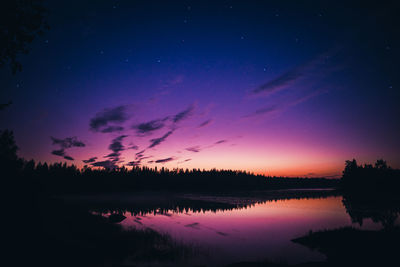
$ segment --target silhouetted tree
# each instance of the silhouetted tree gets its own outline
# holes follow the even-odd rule
[[[376,222],[380,222],[386,229],[392,227],[400,211],[400,199],[398,191],[400,187],[400,170],[394,169],[388,166],[385,160],[381,159],[377,160],[374,166],[372,164],[358,165],[355,159],[350,161],[346,161],[341,184],[343,192],[343,203],[353,222],[357,222],[361,225],[364,219],[369,218]]]
[[[0,157],[1,161],[16,161],[18,157],[17,156],[17,152],[18,148],[16,144],[14,139],[13,132],[8,130],[3,130],[5,131],[0,131]]]
[[[22,165],[22,161],[18,158],[17,153],[18,148],[15,142],[13,132],[8,130],[2,130],[4,131],[0,131],[0,161],[1,171],[4,173],[8,174],[12,174],[16,173],[21,166]]]
[[[385,160],[381,159],[377,160],[374,166],[370,164],[358,165],[355,159],[351,160],[352,161],[347,160],[345,164],[345,168],[343,172],[342,181],[342,188],[347,191],[351,190],[355,194],[370,193],[370,191],[376,191],[397,192],[399,187],[400,181],[400,170],[395,170],[388,166]]]
[[[380,169],[387,169],[388,167],[386,161],[382,159],[378,159],[380,160],[377,160],[375,164],[375,168]]]
[[[10,66],[13,73],[21,71],[22,66],[16,57],[20,54],[26,54],[29,50],[28,46],[34,39],[38,35],[42,34],[49,28],[45,20],[45,15],[46,11],[41,1],[29,0],[4,0],[1,2],[0,15],[0,68],[7,64]]]

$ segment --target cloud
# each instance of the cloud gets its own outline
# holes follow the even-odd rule
[[[143,150],[137,153],[136,154],[136,158],[135,156],[136,160],[134,161],[129,162],[125,165],[128,166],[138,166],[140,165],[142,160],[147,159],[153,157],[151,156],[144,156],[143,154],[145,150]]]
[[[149,133],[160,129],[164,127],[165,124],[163,123],[170,117],[166,117],[166,118],[154,120],[144,123],[139,124],[132,127],[132,128],[136,129],[137,133],[140,135],[144,135]]]
[[[69,137],[62,139],[51,137],[53,144],[54,145],[58,145],[62,148],[67,149],[65,148],[78,147],[85,147],[85,144],[81,141],[78,140],[77,137]]]
[[[193,160],[191,159],[188,159],[178,162],[179,164],[187,162]]]
[[[175,160],[175,158],[171,157],[167,158],[161,159],[158,160],[155,160],[155,163],[164,163]]]
[[[213,121],[214,120],[210,119],[208,120],[207,120],[201,123],[197,128],[201,128],[206,126],[212,123]]]
[[[141,160],[137,160],[139,161],[133,161],[129,162],[126,164],[124,165],[129,166],[134,166],[132,167],[139,166],[141,164]]]
[[[298,98],[292,101],[287,103],[286,105],[287,107],[294,106],[295,106],[304,102],[308,100],[313,97],[320,95],[329,91],[326,87],[325,89],[323,89],[317,90],[305,95]]]
[[[78,140],[77,137],[69,137],[62,139],[51,137],[52,143],[53,145],[57,145],[61,148],[57,150],[53,150],[51,153],[54,155],[62,157],[65,159],[70,160],[74,160],[72,157],[66,154],[66,150],[73,147],[85,147],[85,144],[81,141]]]
[[[60,156],[64,156],[65,154],[65,150],[63,149],[59,149],[61,150],[54,150],[51,152],[53,155]]]
[[[229,140],[220,140],[214,143],[216,145],[224,143],[225,143]]]
[[[201,150],[200,146],[194,146],[192,147],[186,148],[187,151],[194,152],[200,152]]]
[[[290,101],[288,100],[284,103],[283,103],[279,106],[270,106],[261,108],[250,114],[243,116],[243,118],[247,118],[259,116],[269,115],[273,114],[280,113],[293,106],[295,106],[304,102],[305,102],[311,98],[327,92],[329,91],[326,89],[321,89],[319,90],[313,91],[305,95],[299,97]]]
[[[104,160],[106,161],[101,161],[90,164],[95,167],[102,167],[108,169],[114,169],[119,167],[115,164],[115,161],[109,160]]]
[[[252,95],[261,95],[274,93],[293,86],[293,85],[298,84],[300,80],[301,80],[307,83],[315,83],[322,80],[325,77],[334,71],[342,69],[337,67],[331,68],[332,61],[328,61],[328,59],[335,55],[338,51],[338,48],[333,48],[332,50],[321,54],[308,61],[303,64],[293,68],[289,70],[277,77],[265,83],[254,89],[249,93]]]
[[[288,71],[280,76],[256,88],[251,91],[251,94],[256,95],[262,93],[271,93],[285,88],[291,85],[303,75],[303,69],[302,67],[298,67]]]
[[[81,160],[85,163],[92,163],[96,161],[97,159],[97,157],[92,157],[86,160]]]
[[[119,131],[123,131],[124,129],[124,127],[120,126],[108,126],[108,127],[103,129],[103,130],[100,131],[103,133],[110,133]]]
[[[266,107],[259,109],[258,108],[255,112],[255,114],[259,115],[257,114],[267,114],[275,112],[277,109],[277,108],[273,106],[271,107]]]
[[[269,106],[271,107],[266,107],[258,109],[254,112],[250,114],[244,116],[244,118],[247,118],[262,115],[269,115],[274,113],[280,110],[275,106]]]
[[[126,149],[124,147],[122,144],[123,139],[127,137],[127,135],[122,135],[113,139],[111,143],[108,148],[114,152],[115,153],[117,153]]]
[[[123,106],[118,106],[114,108],[109,109],[105,109],[102,111],[96,114],[95,117],[90,120],[90,128],[91,130],[96,132],[106,130],[110,127],[106,128],[105,127],[107,127],[109,123],[124,123],[128,118],[128,117],[126,113],[126,106],[121,105]]]
[[[120,156],[120,153],[116,152],[113,152],[109,154],[103,157],[107,158],[115,158]]]
[[[123,139],[127,137],[127,135],[120,135],[112,140],[108,148],[108,149],[112,151],[111,153],[103,157],[110,159],[104,161],[94,162],[97,158],[98,157],[94,157],[87,160],[82,161],[86,163],[91,163],[92,166],[97,167],[103,167],[107,169],[113,169],[118,168],[117,162],[118,163],[122,161],[120,161],[121,151],[122,151],[126,150],[122,143]]]
[[[144,152],[147,150],[145,149],[140,151],[136,153],[135,154],[135,159],[137,160],[141,160],[144,156]]]
[[[127,135],[120,135],[112,140],[110,146],[107,148],[113,152],[105,156],[105,158],[110,158],[114,163],[119,161],[121,155],[121,151],[124,151],[125,149],[125,148],[122,143],[123,139],[127,137]]]
[[[134,144],[130,145],[127,149],[129,149],[136,150],[140,148],[136,145],[132,145]]]
[[[152,148],[160,144],[165,141],[167,137],[171,135],[173,132],[172,130],[166,133],[166,134],[159,138],[151,139],[150,141],[151,143],[149,147],[147,148]]]
[[[146,150],[144,150],[146,149],[142,150],[136,153],[135,155],[138,156],[142,156],[143,154]]]
[[[189,117],[193,112],[195,108],[194,104],[192,104],[186,109],[181,112],[180,112],[174,116],[172,120],[173,120],[174,123],[177,123]]]
[[[153,104],[157,103],[161,98],[161,97],[169,94],[173,91],[172,88],[172,87],[176,87],[175,86],[182,83],[184,79],[184,76],[182,75],[177,75],[171,79],[167,80],[158,91],[155,95],[150,98],[149,97],[149,102]]]

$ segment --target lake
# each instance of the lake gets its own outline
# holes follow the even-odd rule
[[[152,229],[162,234],[170,236],[173,241],[189,247],[196,252],[189,257],[174,263],[184,266],[189,265],[223,266],[232,263],[246,261],[263,261],[267,260],[292,264],[304,262],[325,260],[325,256],[301,245],[293,243],[292,239],[303,236],[309,232],[346,226],[351,226],[364,229],[381,229],[380,223],[369,218],[364,219],[362,225],[353,222],[342,202],[344,197],[324,191],[295,192],[284,191],[283,195],[289,196],[282,198],[278,197],[283,193],[271,197],[271,193],[261,193],[256,196],[220,196],[193,194],[168,196],[162,195],[108,196],[91,202],[97,208],[92,208],[92,213],[100,213],[104,216],[108,216],[112,213],[117,212],[127,217],[120,223],[124,230],[133,229]],[[169,263],[153,262],[134,262],[137,266],[150,264],[163,266]],[[110,203],[114,201],[110,208],[101,208],[104,203]]]

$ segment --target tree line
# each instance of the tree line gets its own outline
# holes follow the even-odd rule
[[[400,169],[394,169],[387,165],[386,161],[382,159],[377,160],[374,165],[370,164],[359,165],[355,159],[351,160],[346,160],[345,165],[341,181],[342,188],[346,191],[351,191],[358,194],[374,192],[397,192],[400,185]]]

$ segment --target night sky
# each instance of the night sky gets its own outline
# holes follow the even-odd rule
[[[31,44],[29,54],[18,56],[24,69],[13,76],[9,68],[0,68],[0,77],[2,82],[1,101],[5,103],[12,99],[13,104],[0,113],[3,128],[13,129],[21,158],[52,162],[66,161],[70,164],[107,167],[124,166],[236,169],[271,175],[338,177],[343,169],[345,160],[355,158],[363,164],[384,157],[392,167],[400,168],[399,55],[398,9],[392,4],[379,1],[375,4],[352,4],[336,1],[158,1],[49,1],[44,3],[48,11],[47,22],[51,28]]]

